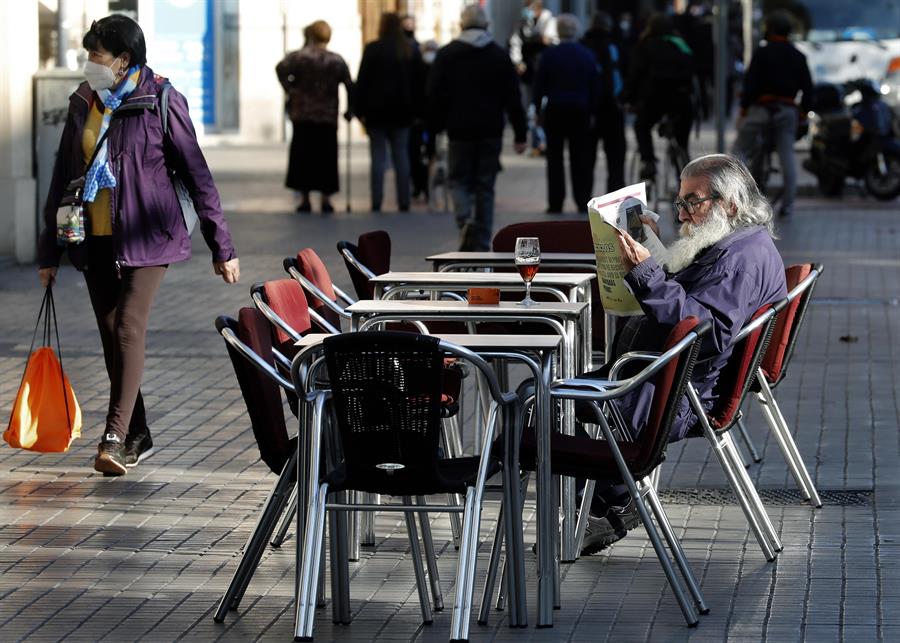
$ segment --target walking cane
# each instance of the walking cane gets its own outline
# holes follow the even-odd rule
[[[345,156],[346,170],[345,174],[346,194],[346,212],[350,214],[351,210],[351,141],[352,119],[345,119],[346,125],[346,149]]]

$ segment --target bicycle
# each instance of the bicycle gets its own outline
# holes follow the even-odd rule
[[[687,152],[678,142],[675,137],[674,124],[667,114],[662,118],[657,127],[657,133],[659,137],[665,140],[665,149],[662,156],[662,161],[657,167],[656,175],[650,179],[640,177],[641,160],[640,153],[636,150],[632,156],[628,171],[629,185],[645,180],[647,191],[647,199],[648,207],[652,205],[652,210],[659,214],[663,205],[670,205],[677,196],[681,172],[690,160]]]

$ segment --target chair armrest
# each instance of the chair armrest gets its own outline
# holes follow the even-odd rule
[[[270,364],[265,361],[254,351],[237,337],[233,330],[229,328],[223,328],[220,333],[224,340],[241,355],[287,391],[296,393],[296,390],[292,383],[285,378]]]

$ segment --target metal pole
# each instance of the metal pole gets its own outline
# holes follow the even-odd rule
[[[716,33],[715,97],[716,139],[716,148],[719,153],[725,152],[726,100],[728,69],[728,14],[729,0],[717,0]]]
[[[66,55],[68,40],[68,36],[66,28],[66,4],[65,0],[58,0],[57,15],[57,24],[56,28],[57,34],[57,47],[56,66],[64,69],[67,65]]]

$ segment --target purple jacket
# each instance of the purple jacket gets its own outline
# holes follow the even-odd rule
[[[144,65],[136,88],[115,112],[109,126],[108,158],[118,183],[111,196],[113,241],[119,265],[137,267],[163,265],[188,260],[191,255],[191,241],[184,224],[179,203],[167,167],[173,168],[188,188],[200,219],[199,227],[216,263],[226,261],[236,256],[213,179],[196,138],[185,97],[173,89],[168,96],[168,117],[169,135],[165,143],[159,111],[159,95],[164,79],[155,75],[149,67]],[[70,181],[83,175],[86,171],[82,148],[84,126],[95,96],[86,83],[82,83],[71,97],[44,212],[45,227],[40,236],[38,250],[40,267],[58,266],[64,248],[56,244],[56,214],[61,197]],[[82,270],[88,263],[87,244],[69,244],[70,258],[75,266]]]
[[[717,398],[715,384],[732,351],[732,340],[760,306],[781,300],[787,296],[784,264],[768,232],[761,226],[735,231],[698,255],[690,265],[674,275],[669,275],[651,258],[639,263],[625,278],[648,318],[631,349],[660,349],[659,343],[666,332],[680,320],[690,315],[713,322],[712,332],[704,338],[700,358],[691,379],[706,409],[710,409]],[[625,417],[632,417],[631,428],[636,436],[646,425],[653,393],[652,384],[646,384],[631,397],[621,400]],[[669,436],[672,441],[682,439],[697,420],[684,397],[681,402]]]

